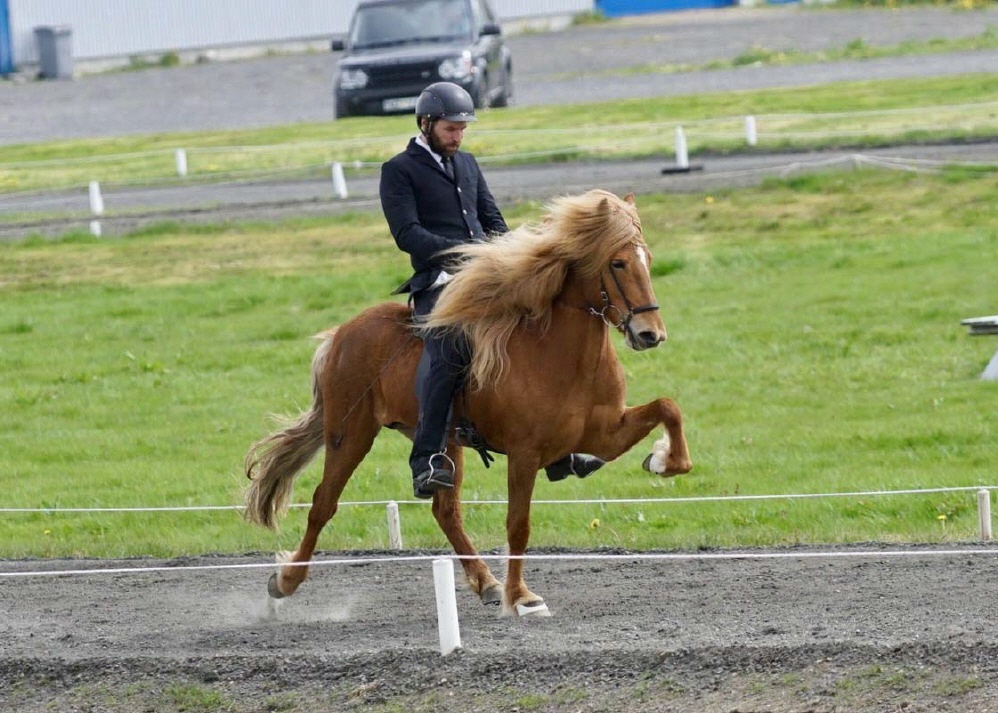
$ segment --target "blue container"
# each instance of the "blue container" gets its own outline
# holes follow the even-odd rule
[[[728,7],[736,4],[736,0],[596,0],[596,7],[604,16],[613,17],[679,10]]]
[[[10,17],[8,0],[0,0],[0,76],[6,76],[14,72],[13,55],[10,28]]]

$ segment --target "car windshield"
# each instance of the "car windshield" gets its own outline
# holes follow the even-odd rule
[[[467,3],[459,0],[411,0],[406,2],[372,5],[358,8],[349,36],[350,45],[355,49],[386,47],[423,42],[443,42],[467,38],[471,33],[471,21],[468,14]]]

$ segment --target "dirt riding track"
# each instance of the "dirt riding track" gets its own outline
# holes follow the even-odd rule
[[[310,580],[269,619],[264,588],[270,569],[229,567],[266,562],[264,556],[172,560],[0,562],[0,573],[76,569],[151,568],[142,572],[0,578],[0,711],[439,711],[905,711],[998,712],[998,545],[853,547],[843,550],[802,548],[777,552],[704,553],[661,560],[576,558],[535,560],[527,564],[528,583],[549,602],[553,618],[528,621],[502,618],[458,584],[458,603],[463,649],[443,659],[439,653],[431,561],[336,563],[314,568]],[[324,553],[319,560],[387,557],[390,553]]]

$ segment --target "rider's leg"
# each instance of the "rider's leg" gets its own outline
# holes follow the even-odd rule
[[[453,466],[445,454],[454,397],[460,386],[469,361],[469,353],[464,341],[448,333],[424,335],[424,349],[417,380],[417,396],[420,412],[414,435],[410,461],[416,498],[430,498],[436,489],[454,487]],[[435,290],[430,294],[414,296],[415,314],[419,316],[429,313],[440,291]]]

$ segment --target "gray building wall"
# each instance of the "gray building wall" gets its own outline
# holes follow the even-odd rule
[[[14,63],[18,66],[39,62],[34,28],[41,26],[69,27],[71,31],[72,57],[79,60],[93,60],[165,53],[328,40],[333,35],[344,33],[358,0],[8,0]],[[587,12],[594,8],[594,0],[492,0],[493,7],[503,20]]]

